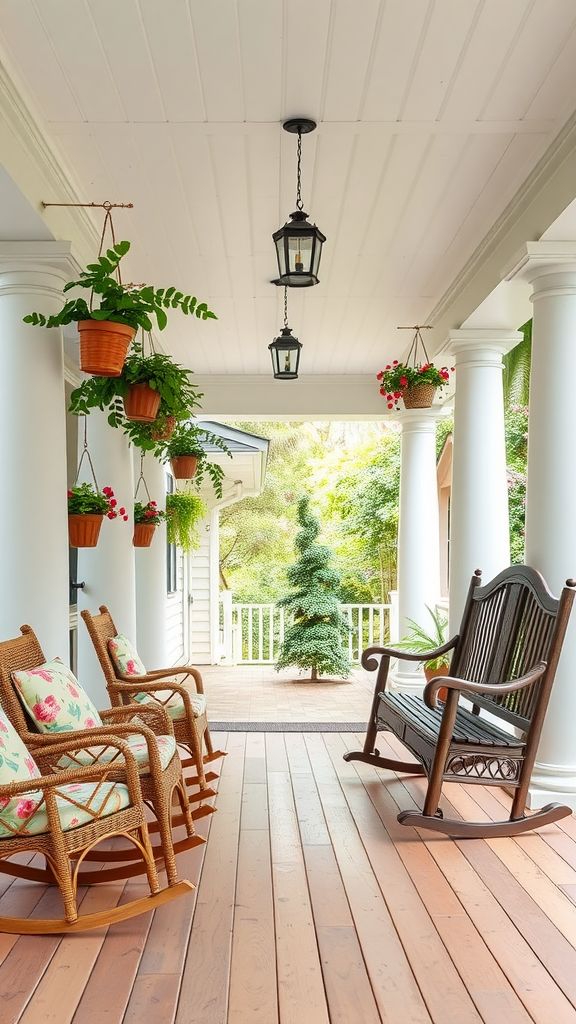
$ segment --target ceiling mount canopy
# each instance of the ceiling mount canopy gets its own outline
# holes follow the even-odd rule
[[[296,209],[290,216],[290,221],[273,234],[278,263],[279,277],[272,283],[286,287],[309,287],[319,283],[318,272],[323,242],[327,239],[316,225],[308,222],[301,197],[301,136],[315,130],[317,123],[309,118],[290,118],[282,124],[287,132],[298,135],[297,154],[297,186]]]
[[[288,325],[287,306],[287,286],[284,288],[284,326],[279,335],[268,346],[271,354],[274,378],[280,380],[293,380],[297,378],[302,345],[297,338],[292,336],[291,330]]]

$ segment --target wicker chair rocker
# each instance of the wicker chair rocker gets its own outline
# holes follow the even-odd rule
[[[215,795],[215,791],[207,787],[208,783],[219,777],[217,773],[205,771],[205,765],[225,756],[225,752],[213,749],[207,719],[202,677],[199,671],[191,666],[177,666],[136,675],[122,673],[116,666],[110,652],[109,642],[118,636],[118,630],[107,607],[101,604],[98,615],[92,615],[87,609],[81,612],[103,671],[112,707],[133,706],[137,694],[146,693],[146,703],[137,702],[138,707],[161,706],[167,709],[172,719],[177,743],[187,751],[190,756],[182,761],[182,768],[196,768],[196,774],[184,778],[188,786],[198,784],[200,792],[190,795],[189,800],[193,802]],[[193,817],[197,817],[204,808],[193,812]],[[202,755],[204,743],[207,753]],[[215,810],[208,805],[208,811]]]
[[[372,708],[363,750],[349,752],[343,757],[404,773],[428,776],[423,811],[404,810],[398,816],[398,822],[462,838],[487,838],[516,835],[571,815],[571,807],[553,802],[527,816],[525,809],[531,774],[560,653],[575,594],[576,581],[568,580],[559,600],[552,596],[539,572],[526,566],[510,566],[482,588],[479,569],[472,578],[459,634],[440,647],[425,654],[412,654],[390,648],[372,647],[363,652],[362,665],[371,672],[378,668]],[[477,823],[445,818],[439,806],[444,781],[508,787],[515,790],[509,820]],[[385,689],[391,658],[415,661],[430,660],[453,651],[449,675],[436,677],[426,685],[422,697]],[[376,744],[379,730],[392,732],[419,761],[407,762],[381,756]],[[446,702],[437,705],[438,690],[447,687]],[[460,702],[460,696],[472,705],[472,710]]]
[[[164,709],[159,706],[139,706],[136,714],[134,707],[114,708],[98,712],[103,725],[74,731],[75,756],[68,754],[64,761],[58,748],[65,733],[41,733],[31,719],[25,715],[12,673],[38,669],[47,662],[33,629],[28,625],[23,625],[20,637],[0,642],[0,703],[9,720],[25,745],[43,752],[43,764],[58,774],[64,768],[85,768],[105,762],[109,778],[124,782],[125,769],[116,750],[103,741],[111,734],[118,740],[125,740],[136,735],[145,739],[147,749],[139,770],[140,786],[143,799],[153,812],[157,820],[148,824],[149,833],[159,833],[160,844],[152,847],[153,856],[159,861],[164,860],[169,886],[178,884],[178,872],[175,855],[205,842],[204,838],[196,834],[184,785],[180,760],[176,745],[167,763],[163,764],[158,744],[162,738],[174,736],[172,724]],[[132,877],[145,870],[140,859],[135,864],[133,847],[112,850],[88,851],[83,859],[104,862],[118,862],[117,866],[82,874],[81,881],[86,884]],[[46,882],[45,872],[25,864],[17,870],[21,877]],[[174,843],[172,829],[180,825],[185,825],[186,837]],[[181,808],[181,814],[172,816],[172,800],[175,793]]]
[[[144,913],[193,890],[195,886],[186,879],[160,890],[154,857],[148,835],[137,764],[127,744],[112,735],[98,737],[100,742],[115,750],[123,765],[123,783],[110,781],[114,773],[108,764],[70,769],[54,774],[45,758],[46,746],[23,748],[31,775],[38,769],[42,774],[0,786],[0,871],[18,877],[29,877],[23,865],[7,859],[17,854],[39,853],[46,859],[47,868],[36,875],[38,881],[59,885],[64,907],[64,917],[60,919],[22,918],[0,916],[0,931],[15,934],[50,934],[81,931],[106,926]],[[77,902],[77,886],[87,880],[79,869],[85,859],[101,841],[121,836],[133,844],[134,854],[142,859],[150,891],[149,895],[105,911],[79,916]],[[59,757],[63,755],[74,756],[78,746],[78,738],[69,733],[66,739],[52,746],[51,755]],[[6,734],[10,727],[7,716],[2,716],[2,734]],[[106,881],[105,872],[96,872],[92,881]],[[10,751],[16,746],[13,736]],[[12,805],[12,817],[6,817]],[[81,816],[85,822],[76,824]]]

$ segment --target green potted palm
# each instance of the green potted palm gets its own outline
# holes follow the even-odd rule
[[[187,554],[199,546],[200,538],[197,524],[205,517],[207,510],[206,504],[198,495],[187,490],[167,494],[166,502],[167,539],[169,543],[178,545]]]
[[[231,452],[223,439],[209,431],[201,429],[191,422],[177,426],[171,438],[164,444],[162,458],[164,462],[170,462],[175,479],[190,479],[194,477],[197,485],[200,486],[206,474],[210,477],[216,496],[221,499],[224,471],[221,466],[209,460],[205,448],[206,443],[213,445],[223,451],[231,457]]]
[[[433,623],[428,631],[410,618],[407,621],[410,627],[410,633],[394,644],[394,648],[416,654],[420,653],[424,655],[446,644],[448,621],[447,617],[425,605]],[[427,682],[438,676],[449,674],[449,654],[444,654],[432,659],[422,659],[424,672]],[[446,700],[447,691],[444,686],[438,692],[438,698]]]
[[[68,508],[69,542],[70,547],[96,547],[104,516],[110,519],[122,517],[125,522],[128,518],[125,508],[119,507],[113,491],[110,487],[104,487],[101,492],[89,483],[83,483],[68,489]]]
[[[80,367],[86,373],[110,377],[120,375],[129,346],[138,328],[151,332],[155,324],[161,332],[167,324],[167,310],[179,308],[186,316],[194,314],[200,319],[217,319],[205,302],[199,303],[195,296],[185,295],[174,287],[159,288],[149,285],[121,284],[118,264],[130,249],[129,241],[120,241],[81,272],[78,280],[65,284],[63,292],[78,287],[90,290],[89,303],[82,297],[67,300],[57,314],[49,316],[35,312],[24,317],[25,323],[50,328],[77,322],[80,335]]]

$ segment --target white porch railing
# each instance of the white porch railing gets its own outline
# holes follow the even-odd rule
[[[220,645],[222,656],[238,664],[273,664],[277,659],[285,630],[291,622],[291,618],[273,604],[231,604],[229,594],[222,593],[220,603]],[[363,649],[373,644],[382,645],[390,640],[392,604],[341,604],[341,611],[346,616],[351,627],[347,646],[351,661],[358,662]]]

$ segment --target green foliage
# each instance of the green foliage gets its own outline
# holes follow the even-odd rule
[[[439,459],[447,439],[453,432],[453,416],[447,416],[437,422],[436,429],[436,458]]]
[[[206,505],[198,495],[187,491],[173,492],[166,496],[167,539],[169,543],[178,545],[186,555],[199,546],[200,536],[198,529],[198,523],[205,517],[207,510]]]
[[[157,502],[151,501],[144,503],[136,501],[134,504],[134,523],[139,524],[146,523],[150,525],[157,525],[166,518],[166,512],[157,508]]]
[[[447,367],[438,368],[432,363],[419,364],[414,367],[394,360],[393,364],[387,366],[385,370],[379,372],[377,376],[380,386],[380,393],[387,398],[389,408],[393,408],[394,404],[398,408],[398,400],[406,389],[428,384],[438,389],[445,387],[449,380],[449,372]]]
[[[394,643],[394,647],[407,652],[424,654],[443,645],[447,639],[448,618],[426,605],[427,610],[432,620],[432,626],[429,632],[412,619],[407,620],[410,627],[410,633],[403,639]],[[424,661],[424,667],[435,670],[446,664],[450,655],[446,654],[434,659]]]
[[[189,379],[192,371],[182,367],[165,354],[159,353],[143,356],[141,344],[136,343],[126,360],[119,377],[89,377],[71,393],[69,412],[78,415],[88,415],[92,408],[109,409],[108,422],[113,427],[123,427],[133,443],[145,450],[155,450],[159,444],[152,439],[151,424],[142,424],[126,420],[123,403],[131,385],[145,383],[160,394],[159,415],[165,417],[171,414],[180,420],[192,414],[193,407],[199,406],[202,395]]]
[[[329,564],[333,557],[330,548],[314,543],[321,528],[318,519],[309,513],[309,496],[303,496],[298,503],[298,520],[302,528],[296,536],[295,545],[300,557],[296,563],[289,567],[286,574],[293,589],[292,593],[280,599],[278,605],[293,613],[294,623],[286,631],[276,666],[277,670],[293,665],[303,669],[311,668],[313,680],[321,673],[332,672],[345,677],[349,675],[350,667],[348,658],[342,646],[342,640],[347,637],[349,630],[348,623],[339,611],[337,593],[340,581],[339,573]]]
[[[529,391],[531,358],[532,320],[528,320],[519,330],[523,333],[524,337],[522,341],[510,351],[503,356],[504,371],[503,376],[503,382],[505,406],[514,405],[526,406],[529,402]]]
[[[89,319],[122,323],[135,328],[141,327],[146,331],[152,331],[155,321],[160,332],[167,326],[167,316],[165,310],[178,308],[186,315],[195,313],[199,319],[218,319],[205,303],[198,303],[196,297],[185,295],[174,287],[156,289],[152,286],[123,286],[115,276],[121,259],[129,252],[130,244],[127,240],[116,244],[93,264],[88,264],[86,270],[81,272],[79,280],[67,283],[64,287],[64,293],[77,286],[91,291],[90,307],[84,298],[73,299],[66,302],[58,314],[47,317],[43,314],[35,312],[24,317],[24,322],[48,328],[66,325],[74,321]],[[100,297],[99,308],[92,308],[92,302],[95,295]]]
[[[84,483],[73,487],[68,490],[68,514],[78,515],[89,514],[108,514],[110,510],[109,498],[103,492],[95,491],[92,484],[88,483]]]
[[[507,473],[511,559],[512,563],[522,563],[524,559],[524,542],[528,427],[528,406],[511,405],[506,413],[505,425]]]
[[[177,427],[171,438],[159,444],[158,449],[161,453],[162,461],[167,462],[176,457],[183,456],[195,456],[198,460],[195,476],[195,484],[199,489],[206,475],[209,476],[217,498],[221,498],[225,471],[220,465],[209,460],[204,445],[208,443],[214,445],[232,458],[231,451],[223,438],[209,431],[199,428],[192,421]]]

